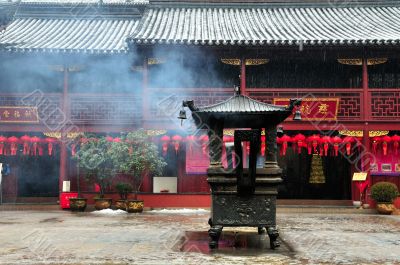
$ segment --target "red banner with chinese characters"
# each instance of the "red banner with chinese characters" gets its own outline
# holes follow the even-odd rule
[[[299,108],[300,112],[301,112],[302,120],[308,121],[327,120],[336,120],[338,111],[339,103],[339,98],[302,98],[302,102]],[[288,98],[274,98],[274,105],[288,106],[290,99]]]
[[[39,121],[37,107],[12,106],[0,106],[0,123],[38,123]]]

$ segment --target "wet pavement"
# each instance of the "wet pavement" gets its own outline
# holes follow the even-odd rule
[[[347,214],[298,214],[290,213],[278,214],[281,247],[276,250],[269,249],[269,238],[265,235],[258,235],[256,228],[225,228],[220,241],[220,248],[215,251],[208,251],[208,213],[204,211],[186,213],[178,212],[147,212],[140,214],[117,214],[73,213],[66,211],[39,212],[35,211],[0,211],[0,264],[155,264],[328,264],[400,264],[400,216],[390,216]]]

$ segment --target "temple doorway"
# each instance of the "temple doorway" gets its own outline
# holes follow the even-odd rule
[[[59,157],[58,152],[52,156],[35,156],[23,157],[19,158],[20,162],[18,164],[19,169],[18,170],[17,183],[18,181],[18,197],[58,197],[59,193]]]
[[[279,189],[279,199],[306,199],[329,200],[351,200],[351,180],[352,168],[350,163],[344,155],[340,154],[337,156],[320,156],[316,154],[309,154],[304,150],[299,154],[291,148],[288,148],[286,155],[278,157],[278,162],[283,171],[283,183]]]

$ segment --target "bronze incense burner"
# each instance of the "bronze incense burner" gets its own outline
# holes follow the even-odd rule
[[[276,198],[278,193],[277,186],[282,182],[281,175],[281,170],[277,163],[277,146],[276,141],[277,125],[283,121],[292,114],[294,107],[300,105],[300,100],[292,99],[288,107],[268,104],[254,100],[249,97],[235,93],[235,95],[227,100],[214,105],[202,107],[196,107],[193,101],[184,101],[183,106],[190,109],[197,128],[206,129],[209,137],[209,148],[210,166],[207,171],[208,181],[211,188],[212,200],[209,235],[211,239],[209,243],[209,248],[217,248],[219,240],[223,227],[237,227],[241,226],[258,228],[260,234],[266,231],[270,239],[270,247],[273,249],[279,246],[277,240],[279,233],[276,227]],[[223,168],[222,163],[223,128],[235,128],[234,135],[234,146],[237,162],[234,170]],[[260,148],[260,139],[262,128],[266,133],[266,147],[265,162],[263,168],[257,168],[256,163]],[[249,167],[243,168],[242,145],[243,141],[250,142]],[[187,118],[184,110],[179,114],[179,118]]]

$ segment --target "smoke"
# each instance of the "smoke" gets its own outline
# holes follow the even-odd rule
[[[224,76],[223,73],[225,69],[223,63],[219,60],[218,56],[209,55],[202,49],[196,47],[190,48],[182,47],[178,47],[174,49],[158,48],[153,52],[154,58],[160,59],[162,63],[149,66],[150,72],[149,85],[153,88],[168,88],[168,92],[173,94],[175,91],[174,89],[184,88],[188,89],[193,88],[220,88],[233,87],[232,83],[227,80],[232,79],[232,75],[228,74],[231,77],[223,80]],[[239,74],[239,68],[237,67],[237,73],[233,73],[233,78]],[[180,90],[177,91],[182,95]]]
[[[44,90],[49,93],[54,93],[62,91],[63,77],[60,67],[62,64],[58,58],[53,56],[47,56],[31,54],[3,54],[0,66],[0,79],[1,83],[0,88],[0,93],[11,93],[15,94],[24,93],[29,93],[37,89]]]

